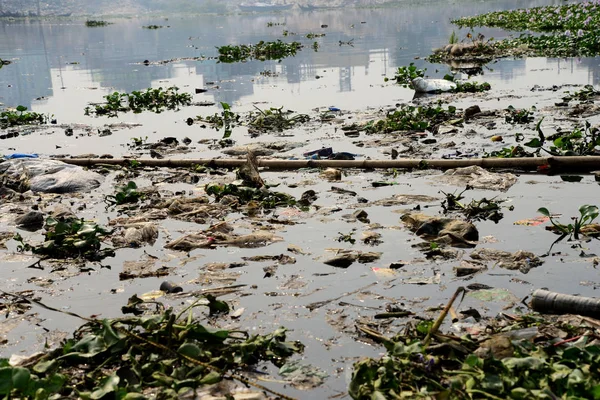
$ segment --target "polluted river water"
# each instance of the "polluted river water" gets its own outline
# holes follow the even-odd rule
[[[301,159],[304,152],[327,147],[359,155],[357,159],[390,159],[392,147],[416,158],[438,158],[457,152],[479,155],[504,147],[491,136],[513,137],[518,133],[535,136],[534,123],[526,128],[496,121],[469,125],[448,137],[430,135],[417,139],[435,138],[430,146],[384,141],[361,132],[357,139],[346,136],[340,127],[365,120],[399,104],[412,102],[414,91],[392,83],[397,68],[412,63],[437,79],[451,71],[448,66],[424,61],[433,49],[445,45],[453,31],[462,39],[469,31],[452,25],[450,19],[503,9],[560,4],[556,1],[462,1],[402,2],[398,7],[338,9],[257,14],[115,18],[109,26],[88,29],[82,19],[0,20],[0,59],[13,61],[0,70],[0,102],[9,107],[21,106],[50,116],[57,124],[19,129],[19,136],[0,140],[2,153],[38,153],[40,157],[94,155],[151,157],[146,148],[134,145],[136,140],[152,144],[168,136],[190,145],[163,153],[166,158],[230,157],[218,144],[224,133],[197,122],[187,124],[186,119],[221,113],[224,102],[239,114],[280,107],[310,116],[313,121],[282,132],[257,133],[245,126],[234,127],[230,138],[240,147],[258,143],[289,142],[297,145],[274,156]],[[418,244],[424,241],[406,228],[400,216],[417,208],[426,214],[440,215],[445,193],[460,193],[465,187],[438,180],[442,171],[412,171],[344,170],[340,180],[328,181],[315,168],[296,171],[260,171],[263,180],[298,199],[310,189],[318,196],[308,210],[277,208],[258,216],[237,210],[224,216],[184,220],[170,217],[158,221],[158,238],[152,245],[117,249],[115,257],[85,266],[55,263],[29,268],[38,258],[17,251],[17,241],[7,240],[0,254],[3,279],[0,289],[9,292],[31,291],[49,305],[86,316],[118,317],[128,298],[157,290],[165,279],[174,282],[187,292],[232,284],[246,284],[240,293],[223,297],[242,313],[224,324],[261,334],[285,325],[291,338],[307,345],[300,362],[316,367],[328,378],[309,390],[289,384],[271,383],[278,390],[296,398],[326,398],[345,394],[354,362],[361,357],[381,355],[382,348],[360,338],[355,328],[392,303],[434,319],[438,313],[424,310],[444,304],[459,286],[478,283],[498,289],[487,299],[466,296],[462,308],[474,307],[490,318],[508,307],[519,307],[520,301],[537,288],[587,296],[597,296],[596,240],[574,249],[565,240],[548,249],[557,236],[538,225],[514,224],[540,216],[537,208],[544,207],[568,220],[583,204],[596,204],[599,189],[593,175],[583,175],[579,183],[541,174],[519,174],[516,183],[505,192],[492,185],[467,191],[464,199],[500,199],[504,217],[498,222],[476,221],[480,248],[532,252],[545,262],[525,273],[488,263],[488,269],[467,277],[456,276],[455,269],[474,250],[460,247],[452,258],[427,258]],[[437,96],[462,110],[477,104],[485,111],[536,107],[536,117],[545,117],[542,127],[550,132],[573,121],[550,109],[564,91],[598,84],[600,65],[597,58],[529,58],[497,60],[483,67],[483,74],[471,79],[492,84],[490,93]],[[99,188],[83,193],[39,198],[40,209],[61,204],[82,217],[106,226],[118,217],[137,215],[137,211],[107,207],[102,198],[130,180],[163,196],[204,196],[206,183],[236,180],[234,171],[223,176],[204,174],[190,184],[177,170],[143,168],[134,174],[109,171]],[[81,323],[71,317],[35,308],[0,328],[0,356],[23,355],[57,344]],[[173,86],[193,96],[193,104],[176,111],[125,113],[116,118],[84,116],[86,105],[102,102],[106,94]],[[247,248],[227,246],[183,252],[165,248],[166,244],[190,232],[202,231],[223,220],[242,235],[263,227],[281,238],[266,246]],[[226,64],[215,61],[218,46],[276,40],[301,42],[305,46],[296,56],[278,60]],[[376,260],[340,268],[323,263],[335,253],[332,248],[381,253]],[[120,279],[124,264],[149,258],[169,273],[159,277]],[[13,202],[2,204],[1,232],[16,232],[13,213],[23,211]],[[252,256],[294,256],[295,263],[245,260]],[[480,29],[485,36],[500,39],[510,34],[498,29]],[[41,241],[42,233],[17,230],[26,241]],[[179,307],[190,299],[164,296],[159,299]],[[402,320],[382,324],[381,330],[399,331]],[[226,263],[227,269],[210,269],[210,263]],[[375,243],[363,239],[371,232],[378,233]],[[364,210],[369,218],[356,218],[356,210]],[[409,199],[384,204],[401,194]],[[319,121],[324,113],[334,114],[330,121]],[[593,125],[599,122],[596,114],[586,118]],[[141,28],[153,24],[163,26],[155,30]],[[393,182],[380,188],[372,182]],[[325,36],[306,38],[311,33]]]

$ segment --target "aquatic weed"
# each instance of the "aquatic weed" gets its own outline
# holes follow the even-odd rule
[[[100,20],[87,20],[84,24],[88,27],[102,27],[107,26],[112,24],[111,22]]]
[[[253,59],[261,61],[270,60],[279,60],[291,56],[295,56],[297,52],[303,48],[303,45],[299,42],[286,43],[278,39],[276,42],[269,42],[261,41],[254,45],[229,45],[218,47],[217,48],[219,54],[218,58],[219,62],[227,63],[242,62]]]
[[[572,217],[573,222],[568,224],[563,224],[555,221],[554,217],[547,208],[543,207],[538,209],[538,212],[544,216],[548,217],[554,230],[561,235],[561,239],[568,235],[572,236],[576,240],[578,240],[580,235],[595,236],[599,236],[600,232],[597,228],[590,230],[586,230],[586,227],[592,225],[594,220],[598,217],[600,213],[597,206],[591,205],[582,205],[579,209],[580,217]]]
[[[534,56],[592,56],[600,54],[600,34],[596,28],[600,22],[600,9],[595,2],[586,1],[581,3],[566,4],[557,6],[547,6],[513,10],[492,12],[472,17],[466,17],[451,21],[461,27],[473,27],[478,26],[497,27],[509,30],[539,32],[552,34],[533,35],[526,33],[515,38],[502,40],[493,45],[500,52],[509,52],[519,47],[523,54]]]
[[[397,131],[424,131],[451,119],[456,117],[456,107],[450,105],[446,108],[443,107],[441,101],[433,105],[423,105],[415,106],[403,104],[396,110],[387,112],[386,118],[378,121],[371,121],[362,128],[368,133],[389,133]]]
[[[65,313],[87,321],[56,349],[44,352],[24,366],[12,367],[6,358],[0,359],[0,395],[4,398],[41,399],[68,398],[141,400],[149,397],[173,400],[186,393],[194,393],[195,389],[218,383],[226,377],[266,391],[270,390],[246,377],[244,371],[257,364],[264,366],[266,362],[281,368],[288,357],[302,352],[304,347],[300,342],[287,340],[285,327],[266,334],[258,334],[239,329],[225,329],[216,325],[216,318],[230,312],[230,305],[211,294],[204,294],[179,311],[155,301],[145,301],[134,294],[122,309],[123,313],[132,315],[120,318],[98,320],[86,318],[70,312]],[[49,310],[62,312],[55,308],[33,301]],[[207,311],[201,314],[196,311],[201,306]]]
[[[420,69],[415,66],[414,63],[410,63],[409,66],[402,66],[398,68],[393,79],[399,84],[403,87],[413,89],[412,80],[418,77],[424,77],[427,70],[427,68]],[[385,77],[385,81],[389,80]]]
[[[126,93],[114,92],[104,96],[106,102],[103,104],[94,104],[85,108],[85,115],[94,115],[98,116],[105,115],[109,117],[117,117],[118,113],[129,112],[140,113],[144,111],[151,111],[159,114],[165,110],[178,110],[180,106],[189,106],[192,102],[192,96],[188,93],[178,93],[179,88],[175,86],[165,89],[161,87],[157,88],[149,88],[144,91],[134,91],[130,93]]]
[[[34,254],[53,259],[82,258],[92,261],[99,261],[106,257],[114,256],[114,250],[108,247],[102,248],[102,240],[112,233],[94,222],[76,218],[58,219],[47,217],[44,227],[45,231],[44,236],[44,242],[39,245],[33,245],[26,243],[22,237],[17,233],[14,238],[19,244],[18,251],[30,251]]]
[[[20,105],[14,110],[4,110],[0,112],[0,128],[4,128],[21,125],[33,125],[44,124],[48,122],[49,118],[48,116],[36,112],[30,111],[26,111],[29,109],[27,107]]]

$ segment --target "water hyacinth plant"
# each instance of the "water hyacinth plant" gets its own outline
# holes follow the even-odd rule
[[[465,17],[452,21],[459,26],[472,28],[477,26],[496,27],[514,31],[526,31],[551,34],[534,35],[527,33],[523,34],[516,38],[499,41],[493,45],[500,50],[506,50],[520,47],[525,49],[526,55],[543,56],[592,56],[600,54],[600,33],[596,28],[600,20],[600,0],[592,0],[579,3],[567,4],[556,6],[532,7],[534,8],[492,12],[472,17]]]

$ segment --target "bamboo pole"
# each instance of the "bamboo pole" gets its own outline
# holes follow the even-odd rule
[[[403,169],[448,169],[472,166],[479,166],[483,168],[501,168],[531,170],[536,170],[540,167],[549,167],[553,173],[558,170],[565,171],[589,172],[600,169],[600,156],[568,156],[563,157],[496,158],[449,159],[408,159],[384,160],[303,160],[258,159],[258,166],[278,170],[294,170],[304,168],[333,168],[384,169],[392,168]],[[246,159],[136,159],[141,166],[156,167],[175,167],[188,168],[195,165],[215,167],[236,168],[246,163]],[[112,165],[127,165],[134,159],[122,158],[107,159],[91,158],[60,158],[56,160],[75,165],[91,167],[99,164]]]
[[[533,310],[543,313],[554,314],[576,314],[596,318],[600,318],[600,299],[596,298],[568,295],[540,289],[535,291],[532,296],[531,306]]]

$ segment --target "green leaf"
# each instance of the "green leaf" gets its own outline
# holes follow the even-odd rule
[[[224,110],[230,110],[231,108],[229,104],[225,102],[220,102],[221,105]]]
[[[535,138],[523,144],[525,145],[525,146],[533,148],[538,148],[542,147],[543,143],[540,139]]]
[[[9,395],[13,387],[12,380],[12,373],[13,367],[4,367],[0,369],[0,395]]]
[[[100,399],[106,395],[113,392],[117,389],[120,379],[115,373],[103,379],[99,385],[99,388],[92,392],[90,396],[91,400],[96,400]]]
[[[56,360],[44,360],[46,361],[41,361],[36,364],[33,368],[33,371],[39,374],[43,374],[52,369],[56,366],[57,362]]]
[[[140,393],[130,392],[124,396],[122,400],[146,400],[147,398],[147,397]]]
[[[14,388],[23,391],[28,387],[31,377],[30,373],[28,369],[19,367],[14,367],[12,373],[12,383]]]
[[[20,105],[19,106],[18,105],[16,109],[18,112],[22,112],[27,111],[28,108],[24,106]]]
[[[202,385],[206,385],[213,384],[217,383],[221,381],[221,376],[218,372],[214,371],[211,370],[207,375],[202,378],[199,382]]]
[[[551,217],[551,215],[548,209],[544,207],[537,209],[537,212],[545,216],[550,217]]]
[[[545,363],[544,361],[539,358],[535,357],[529,357],[517,358],[509,357],[511,358],[506,358],[501,361],[507,368],[512,369],[518,369],[537,370],[541,368]]]
[[[191,343],[184,343],[184,344],[180,346],[177,352],[185,356],[187,356],[195,359],[199,358],[199,357],[202,353],[201,349],[195,344]]]

